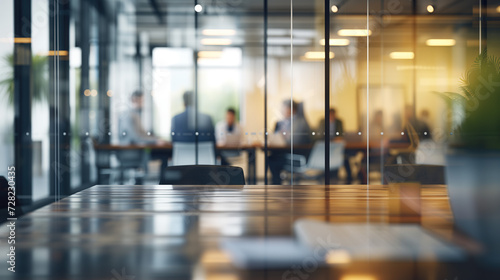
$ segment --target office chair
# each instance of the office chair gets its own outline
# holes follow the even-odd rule
[[[325,141],[317,141],[312,148],[308,162],[305,156],[294,154],[287,154],[285,157],[287,162],[284,167],[285,171],[289,173],[293,173],[293,177],[297,182],[302,179],[320,180],[325,171]],[[345,144],[344,142],[330,142],[330,171],[338,170],[343,165]],[[309,173],[314,173],[314,175],[310,177]]]
[[[136,185],[142,184],[145,176],[145,171],[147,167],[147,155],[145,150],[141,148],[136,149],[118,150],[115,152],[119,162],[120,178],[120,184],[123,184],[125,180],[125,170],[133,171],[133,177]]]
[[[188,165],[184,166],[170,166],[164,169],[163,175],[159,184],[182,185],[245,185],[245,181],[243,169],[239,167],[229,166],[205,165]]]
[[[410,164],[392,164],[390,165],[385,165],[384,170],[383,178],[385,184],[392,183],[398,183],[417,182],[421,184],[445,184],[445,166],[441,165]]]
[[[170,165],[175,166],[179,166],[199,164],[204,165],[213,165],[217,164],[216,158],[215,147],[214,142],[209,141],[205,142],[198,142],[198,161],[196,162],[196,142],[173,142],[172,161]]]

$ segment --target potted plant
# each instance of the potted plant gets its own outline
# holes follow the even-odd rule
[[[450,201],[456,227],[471,236],[482,244],[483,252],[479,259],[489,264],[500,264],[500,119],[500,59],[488,55],[485,49],[469,68],[462,80],[461,93],[442,93],[452,108],[453,118],[458,122],[454,130],[447,157],[446,176]]]
[[[32,58],[31,70],[32,76],[31,83],[32,81],[32,101],[36,102],[46,100],[48,97],[48,77],[47,73],[48,69],[47,58],[46,56],[38,55],[34,55]],[[4,57],[6,64],[10,66],[8,72],[4,74],[4,78],[0,82],[0,88],[7,96],[9,104],[12,105],[14,102],[14,54],[10,54]]]

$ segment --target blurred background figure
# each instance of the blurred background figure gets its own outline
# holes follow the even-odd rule
[[[276,123],[274,132],[275,136],[284,138],[286,145],[304,145],[311,144],[311,132],[310,127],[305,117],[303,110],[303,106],[299,106],[294,100],[285,100],[282,104],[283,119]],[[280,151],[273,151],[268,158],[268,165],[271,172],[271,181],[273,185],[280,185],[282,180],[280,175],[287,161],[285,156],[288,152]],[[298,149],[294,151],[294,153],[308,156],[309,150],[305,151]],[[292,122],[293,124],[293,134],[292,131]]]
[[[240,125],[236,119],[236,113],[234,108],[228,108],[226,114],[225,120],[220,121],[216,126],[216,140],[218,146],[238,146],[241,144],[243,133],[242,129]]]
[[[374,114],[373,120],[371,121],[370,126],[370,140],[377,141],[381,140],[382,136],[381,134],[383,131],[385,135],[384,129],[383,112],[382,110],[377,110]]]
[[[329,113],[330,139],[341,139],[344,131],[343,128],[343,121],[338,118],[337,117],[335,108],[330,108]],[[325,132],[325,119],[322,119],[319,123],[318,127],[318,131],[321,132],[319,136],[318,134],[318,139],[324,140],[323,136]]]
[[[227,108],[226,115],[225,119],[217,123],[216,128],[216,138],[217,146],[237,147],[242,144],[243,133],[242,129],[240,125],[236,119],[236,112],[234,108]],[[219,155],[221,159],[221,165],[228,165],[232,164],[241,153],[235,150],[229,151],[220,151]]]
[[[156,144],[160,145],[165,143],[164,141],[152,135],[144,130],[141,119],[142,118],[143,98],[143,91],[137,90],[132,94],[130,99],[131,107],[127,111],[123,112],[119,119],[119,143],[123,145],[140,144]]]
[[[431,138],[430,134],[430,130],[428,126],[425,122],[421,120],[416,117],[412,105],[406,105],[404,113],[405,118],[404,121],[404,132],[405,132],[403,137],[409,141],[411,136],[418,137],[419,140],[429,139]],[[411,135],[413,131],[409,131],[409,126],[414,129],[414,133],[417,135]]]
[[[420,112],[420,120],[424,123],[428,130],[428,131],[432,131],[432,129],[431,124],[432,124],[429,110],[427,109],[422,109]]]
[[[205,142],[207,141],[215,143],[215,133],[212,118],[208,115],[200,112],[196,112],[194,106],[194,93],[191,91],[186,91],[183,95],[183,100],[185,108],[185,111],[173,117],[171,122],[172,142],[195,142],[197,137],[198,142]],[[197,131],[198,135],[195,135]]]
[[[287,145],[291,145],[293,140],[293,145],[302,145],[311,143],[311,134],[310,127],[305,117],[303,110],[303,106],[292,100],[285,100],[282,105],[283,120],[276,122],[274,133],[279,135],[283,135],[283,137]],[[292,122],[293,124],[293,139],[292,136]]]
[[[343,140],[344,131],[343,126],[343,121],[337,117],[337,113],[335,108],[331,107],[329,110],[329,125],[330,141],[338,141]],[[352,171],[349,160],[350,157],[355,155],[357,153],[351,153],[346,151],[343,164],[346,172],[346,183],[349,184],[352,182]],[[316,139],[320,141],[324,140],[325,126],[325,119],[322,119],[319,123],[318,127],[319,135],[316,136]],[[338,170],[330,170],[330,178],[338,181]]]

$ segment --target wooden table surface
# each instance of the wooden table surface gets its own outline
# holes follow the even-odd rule
[[[219,242],[223,237],[235,240],[248,237],[267,238],[282,236],[289,237],[293,235],[292,228],[293,222],[300,218],[307,218],[335,223],[390,223],[388,208],[389,199],[387,186],[348,185],[336,186],[309,185],[305,186],[172,186],[168,185],[122,186],[98,185],[32,212],[18,220],[16,226],[16,273],[9,272],[4,261],[0,273],[0,279],[194,279],[306,279],[285,277],[284,269],[264,270],[247,270],[234,267],[224,252],[220,250]],[[318,268],[306,274],[307,279],[478,279],[491,271],[478,268],[472,261],[452,263],[436,261],[415,261],[355,261],[346,264]],[[453,228],[453,221],[445,185],[422,186],[421,193],[421,226],[444,239],[465,247],[468,252],[474,249],[473,243],[461,237]],[[2,256],[7,250],[8,227],[2,226],[0,230]]]

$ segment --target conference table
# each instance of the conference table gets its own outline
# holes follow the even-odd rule
[[[224,151],[228,151],[247,152],[247,169],[245,174],[247,179],[247,184],[251,184],[255,185],[257,183],[256,150],[264,150],[267,148],[267,152],[282,152],[291,151],[291,147],[284,145],[269,145],[266,147],[261,143],[252,143],[254,144],[235,145],[237,146],[217,145],[215,149],[219,152]],[[367,143],[366,141],[345,141],[345,156],[348,157],[355,155],[356,152],[362,152],[366,158],[367,152],[370,150],[374,150],[378,154],[382,151],[388,152],[391,149],[397,149],[406,148],[410,145],[407,143],[384,143],[377,141]],[[98,144],[94,144],[94,148],[97,152],[106,153],[103,157],[109,157],[108,153],[118,153],[123,150],[132,150],[141,149],[154,151],[162,156],[164,160],[171,155],[172,149],[172,143],[167,143],[160,145],[130,145],[108,144]],[[295,151],[310,151],[314,145],[308,144],[306,145],[294,145],[293,147]],[[366,178],[365,178],[362,183],[366,183]]]
[[[20,218],[16,225],[16,272],[12,273],[5,268],[0,271],[0,279],[138,279],[339,279],[343,280],[356,279],[495,279],[492,275],[498,275],[498,268],[483,268],[471,259],[477,252],[479,245],[454,229],[452,216],[445,185],[422,186],[418,198],[421,208],[418,219],[406,219],[406,214],[391,213],[391,187],[375,185],[329,185],[275,186],[271,185],[233,186],[114,185],[96,185],[39,209]],[[368,226],[377,225],[395,226],[410,225],[429,233],[436,238],[460,249],[462,257],[449,262],[436,256],[430,258],[390,259],[374,256],[368,259],[344,258],[339,261],[314,266],[310,256],[305,256],[299,265],[276,267],[271,262],[265,267],[245,267],[237,263],[238,256],[225,249],[224,244],[246,244],[250,242],[265,243],[268,248],[296,240],[294,224],[303,219],[335,226],[348,225]],[[0,235],[6,241],[9,228],[1,226]],[[4,260],[8,245],[2,241],[0,247]]]

